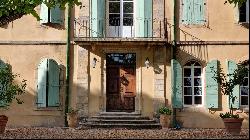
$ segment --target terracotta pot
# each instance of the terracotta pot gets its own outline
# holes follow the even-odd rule
[[[170,115],[161,114],[160,117],[160,123],[163,129],[164,128],[169,128],[170,122]]]
[[[78,124],[78,117],[76,112],[74,113],[68,113],[67,116],[68,126],[72,128],[76,128]]]
[[[6,125],[8,120],[8,117],[4,115],[0,115],[0,134],[3,134],[5,130]]]
[[[225,118],[223,119],[225,127],[225,128],[227,131],[228,132],[233,135],[239,135],[241,131],[242,121],[245,119],[241,118],[238,119],[234,118]]]

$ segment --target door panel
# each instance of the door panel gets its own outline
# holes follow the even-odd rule
[[[133,112],[135,109],[135,95],[136,97],[135,89],[136,85],[135,72],[135,67],[133,66],[127,66],[117,65],[115,66],[107,65],[107,111],[126,112]]]

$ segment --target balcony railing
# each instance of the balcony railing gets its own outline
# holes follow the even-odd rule
[[[110,39],[119,39],[123,38],[130,39],[134,39],[138,40],[145,39],[165,40],[166,41],[168,39],[169,33],[171,30],[170,28],[168,29],[167,19],[154,19],[132,18],[128,18],[121,20],[116,18],[108,19],[92,19],[88,17],[80,17],[74,20],[74,36],[75,38],[88,39],[98,39],[96,40],[100,39],[104,40],[109,38]]]

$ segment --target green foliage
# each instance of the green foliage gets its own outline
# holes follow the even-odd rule
[[[78,110],[76,110],[71,107],[68,108],[68,112],[69,114],[73,113],[77,113]]]
[[[21,95],[25,93],[25,89],[27,84],[26,85],[26,80],[24,80],[19,84],[15,83],[14,79],[18,76],[20,75],[14,74],[12,73],[10,65],[7,64],[6,67],[0,69],[0,89],[1,87],[0,94],[0,99],[1,105],[0,103],[0,108],[6,108],[11,104],[13,100],[17,100],[15,101],[19,104],[21,104],[24,102],[15,96]]]
[[[0,0],[0,18],[3,17],[7,17],[11,14],[31,14],[37,18],[37,20],[40,20],[38,13],[36,12],[34,8],[39,5],[44,1],[45,4],[50,8],[54,7],[57,5],[59,5],[60,8],[65,9],[66,5],[69,4],[69,6],[72,6],[76,4],[76,5],[80,5],[81,3],[76,0]]]
[[[172,114],[172,110],[166,107],[160,107],[159,110],[160,115],[161,114],[170,115]]]
[[[224,113],[226,114],[220,113],[220,116],[222,119],[227,118],[237,118],[238,119],[239,118],[239,114],[237,114],[235,115],[229,112]]]
[[[233,4],[236,5],[234,6],[239,5],[239,7],[248,0],[226,0],[225,3],[230,2],[228,3]]]
[[[235,102],[236,96],[233,96],[233,89],[238,85],[242,85],[244,81],[243,79],[248,75],[248,71],[249,71],[247,67],[246,68],[244,64],[237,64],[237,70],[236,68],[232,74],[226,74],[224,73],[222,68],[219,67],[218,70],[218,72],[214,71],[215,75],[212,77],[219,83],[221,91],[223,95],[228,95],[232,102],[233,103]],[[235,115],[233,115],[233,108],[231,103],[230,112],[228,116],[228,112],[224,114],[222,113],[219,115],[222,117],[231,117],[235,118]],[[230,76],[230,80],[229,78]]]

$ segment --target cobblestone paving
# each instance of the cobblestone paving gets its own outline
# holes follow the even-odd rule
[[[57,127],[53,128],[37,127],[28,127],[24,128],[6,128],[5,133],[0,135],[0,139],[249,139],[249,129],[242,129],[240,135],[232,136],[225,131],[225,129],[187,129],[183,128],[179,130],[169,129],[127,129],[123,128],[103,129],[105,128],[97,129],[92,129],[84,128],[80,129],[64,128]]]

